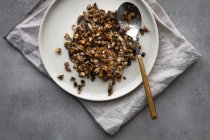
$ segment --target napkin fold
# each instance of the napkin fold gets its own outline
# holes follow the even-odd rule
[[[157,59],[153,68],[151,72],[148,77],[153,97],[155,97],[161,93],[176,77],[182,73],[201,56],[198,52],[186,39],[176,28],[167,15],[162,7],[154,0],[145,0],[149,5],[152,9],[158,27],[159,35],[159,50]],[[92,116],[97,123],[103,128],[103,130],[111,135],[115,134],[123,124],[127,122],[142,109],[146,104],[146,99],[144,89],[142,85],[141,85],[130,94],[121,98],[115,100],[104,102],[95,102],[79,99],[78,100],[88,111]],[[40,57],[38,45],[38,34],[40,25],[44,14],[49,5],[51,4],[52,0],[41,0],[37,6],[31,11],[25,20],[12,29],[9,33],[5,38],[18,50],[22,53],[25,58],[39,70],[44,74],[48,75],[44,68]]]

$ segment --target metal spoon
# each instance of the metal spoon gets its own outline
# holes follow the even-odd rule
[[[148,104],[149,106],[150,114],[152,119],[157,119],[157,115],[153,99],[147,77],[144,65],[142,58],[140,54],[139,46],[138,45],[137,36],[139,32],[141,25],[141,14],[138,8],[133,4],[129,2],[124,2],[126,3],[121,4],[117,11],[117,20],[121,28],[125,28],[129,27],[130,28],[127,32],[128,35],[133,38],[135,50],[137,55],[136,55],[139,65],[142,77],[145,90]]]

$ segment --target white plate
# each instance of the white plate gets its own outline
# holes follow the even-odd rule
[[[123,75],[127,77],[127,79],[116,83],[113,94],[114,95],[108,96],[107,92],[108,82],[104,82],[98,78],[93,82],[87,79],[86,80],[86,85],[83,90],[81,94],[78,94],[76,89],[73,87],[73,83],[69,80],[72,75],[78,79],[80,79],[75,69],[73,72],[69,73],[64,70],[64,62],[68,61],[72,67],[73,65],[69,59],[67,50],[64,47],[64,39],[63,37],[66,32],[69,32],[71,36],[73,34],[71,26],[76,23],[77,17],[85,10],[88,4],[92,4],[96,2],[99,8],[106,10],[115,10],[124,2],[129,1],[135,4],[139,9],[141,13],[142,17],[142,25],[145,25],[149,28],[150,32],[145,34],[140,40],[143,47],[142,51],[146,52],[146,56],[144,59],[145,68],[148,74],[151,70],[154,65],[157,56],[159,43],[158,30],[151,10],[149,6],[142,0],[108,0],[104,1],[100,0],[55,0],[50,6],[46,12],[43,20],[41,26],[39,34],[39,47],[42,60],[47,71],[53,80],[62,88],[69,93],[80,98],[95,101],[104,101],[113,99],[118,98],[129,93],[142,83],[142,79],[140,73],[138,64],[135,60],[130,67],[126,68]],[[62,48],[62,55],[58,56],[55,52],[55,48],[59,48],[58,47]],[[64,74],[64,80],[61,81],[57,79],[57,75]]]

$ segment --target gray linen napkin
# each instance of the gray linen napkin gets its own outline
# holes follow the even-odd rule
[[[160,41],[160,45],[157,59],[153,69],[149,75],[149,81],[151,88],[152,93],[154,97],[160,94],[175,78],[182,73],[193,63],[198,59],[200,55],[197,51],[185,38],[176,28],[167,15],[161,6],[154,0],[146,0],[146,1],[154,11],[154,15],[158,26]],[[136,114],[146,105],[146,100],[143,86],[141,85],[130,94],[121,98],[112,101],[104,102],[93,102],[80,99],[79,100],[83,106],[87,109],[94,119],[105,131],[111,135],[115,134],[121,126],[127,122]],[[21,23],[14,28],[10,32],[6,37],[7,40],[22,53],[25,58],[30,62],[39,70],[47,75],[40,58],[38,46],[38,35],[39,27],[46,9],[52,1],[50,0],[44,1]]]

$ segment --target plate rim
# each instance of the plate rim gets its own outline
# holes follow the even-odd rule
[[[142,84],[143,80],[135,87],[131,90],[130,91],[125,93],[118,96],[116,96],[112,98],[101,99],[91,98],[86,98],[82,96],[79,94],[74,94],[70,92],[64,88],[60,85],[59,84],[50,73],[51,73],[47,67],[47,62],[42,58],[44,58],[43,54],[41,50],[42,45],[41,44],[41,40],[42,35],[41,35],[43,31],[43,26],[47,18],[46,18],[50,12],[50,11],[54,5],[59,1],[57,0],[52,0],[54,1],[50,4],[45,12],[40,25],[38,40],[39,47],[38,47],[39,49],[41,60],[43,64],[44,67],[49,75],[56,84],[65,91],[69,94],[73,95],[75,97],[79,97],[77,98],[84,99],[90,101],[98,101],[96,102],[103,101],[110,101],[116,99],[117,99],[126,95],[127,95],[133,91],[137,88]],[[138,2],[142,2],[142,3],[148,11],[148,12],[150,15],[154,24],[155,34],[156,39],[157,41],[157,45],[156,43],[157,50],[155,56],[155,58],[151,64],[153,66],[146,72],[147,76],[148,76],[154,67],[155,62],[156,62],[159,49],[159,34],[156,21],[154,15],[154,14],[151,7],[150,7],[148,3],[147,3],[143,0],[142,0]]]

